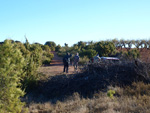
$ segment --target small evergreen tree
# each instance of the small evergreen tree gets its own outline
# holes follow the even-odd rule
[[[12,44],[11,41],[7,40],[6,40],[2,46],[0,46],[0,113],[6,113],[11,112],[16,113],[20,113],[24,105],[25,104],[20,101],[20,97],[24,95],[24,93],[21,89],[21,85],[20,83],[21,77],[22,79],[24,75],[23,72],[23,68],[25,64],[24,59],[20,50],[15,47],[15,44]]]
[[[87,56],[89,59],[95,56],[97,53],[94,49],[90,49],[86,50],[84,49],[79,53],[81,57]]]
[[[56,43],[52,41],[48,41],[44,44],[47,45],[52,49],[50,50],[55,51]]]
[[[116,48],[114,44],[114,43],[107,41],[102,41],[95,44],[95,49],[99,54],[101,56],[108,56],[112,54],[113,52],[113,50],[114,52]]]

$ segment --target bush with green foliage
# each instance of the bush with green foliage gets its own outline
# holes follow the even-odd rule
[[[87,56],[89,59],[93,57],[97,54],[96,50],[92,49],[87,49],[89,50],[81,49],[83,50],[79,53],[81,57]]]
[[[140,57],[140,54],[138,49],[132,49],[128,51],[128,54],[131,59],[136,59]]]
[[[136,59],[140,57],[140,53],[138,49],[131,49],[128,51],[121,51],[121,56],[124,60],[125,59],[131,60]]]
[[[14,112],[20,113],[24,105],[25,104],[20,101],[20,97],[24,95],[24,91],[21,90],[21,85],[20,80],[25,76],[23,72],[24,71],[23,69],[25,65],[25,60],[20,51],[20,50],[15,47],[17,45],[11,43],[11,41],[7,40],[6,40],[3,45],[0,46],[0,112],[2,113],[6,113],[11,112],[16,113]]]
[[[110,41],[102,41],[95,44],[95,49],[99,54],[101,56],[110,56],[113,52],[113,50],[114,52],[116,48],[114,44],[115,43],[113,43]]]
[[[21,83],[23,84],[22,87],[23,90],[24,88],[27,92],[30,88],[31,89],[36,85],[37,81],[40,77],[38,73],[37,72],[38,68],[42,65],[44,53],[48,53],[49,52],[49,47],[47,46],[46,45],[44,49],[46,50],[43,50],[41,46],[42,45],[36,44],[29,44],[28,40],[26,38],[26,42],[23,44],[20,43],[19,45],[18,43],[16,47],[19,48],[22,53],[23,56],[25,60],[25,64],[27,64],[23,67],[23,71],[25,75],[22,79]],[[47,50],[48,52],[46,52]]]
[[[113,99],[114,97],[115,91],[113,90],[108,90],[107,92],[107,96]]]
[[[47,45],[43,45],[41,46],[43,50],[43,51],[50,52],[51,50],[49,46]]]
[[[63,47],[60,49],[61,50],[57,52],[58,56],[64,57],[68,51],[69,52],[72,54],[72,50],[71,52],[69,47]]]
[[[43,51],[42,60],[42,64],[46,65],[44,64],[50,64],[51,61],[54,56],[51,52],[51,50],[49,46],[47,45],[43,45],[42,47]]]
[[[55,51],[56,43],[52,41],[48,41],[44,44],[47,45],[48,45],[52,51]]]
[[[43,64],[50,64],[51,61],[54,56],[52,53],[48,52],[45,51],[43,54],[42,60],[43,58],[42,63]]]
[[[37,72],[38,68],[42,65],[42,59],[43,51],[40,45],[34,44],[29,44],[27,39],[25,44],[24,44],[26,49],[25,50],[24,52],[23,50],[24,59],[25,57],[26,65],[24,66],[24,70],[25,76],[22,81],[23,86],[23,90],[24,88],[27,92],[30,88],[31,89],[36,85],[37,81],[39,78],[39,74]]]

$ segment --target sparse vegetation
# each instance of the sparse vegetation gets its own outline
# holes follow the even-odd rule
[[[143,87],[147,94],[149,91],[149,86],[150,85],[139,82],[141,83],[135,83],[131,86],[126,88],[115,87],[111,87],[112,90],[116,92],[113,97],[113,99],[108,96],[106,92],[102,92],[94,93],[93,98],[86,98],[80,97],[82,96],[77,93],[74,93],[74,94],[63,101],[57,101],[56,104],[53,104],[49,102],[42,103],[36,104],[37,103],[32,104],[31,102],[29,109],[32,112],[54,112],[69,112],[88,113],[92,113],[90,112],[99,113],[119,113],[117,112],[124,113],[132,112],[135,113],[139,113],[143,112],[144,113],[148,113],[150,109],[150,107],[149,100],[150,102],[149,94],[141,95],[140,93],[138,94],[132,94],[137,92],[135,91],[141,92],[143,89]],[[140,85],[140,89],[139,87]]]
[[[118,112],[122,113],[133,112],[141,112],[148,113],[150,110],[150,103],[149,105],[150,97],[150,70],[150,62],[144,62],[139,58],[143,58],[141,54],[144,50],[149,51],[149,41],[143,40],[130,41],[128,40],[117,40],[115,39],[111,41],[89,42],[83,42],[81,41],[71,47],[70,48],[66,42],[64,47],[58,46],[53,42],[49,41],[44,44],[46,45],[36,44],[29,44],[28,39],[24,44],[10,40],[6,40],[0,46],[0,74],[0,112],[4,113],[7,112],[24,112],[27,110],[23,108],[28,108],[29,112],[33,113],[40,112],[51,112],[56,113],[63,112],[92,113],[90,112],[98,113],[96,112],[108,113],[112,112],[116,113]],[[74,55],[78,51],[81,58],[79,64],[83,66],[79,73],[73,73],[69,75],[63,74],[61,73],[54,76],[49,76],[46,80],[42,79],[42,80],[39,79],[46,76],[41,73],[37,71],[42,65],[49,64],[54,56],[50,51],[56,50],[59,56],[64,56],[68,51]],[[116,63],[98,63],[92,64],[88,63],[90,58],[96,55],[98,52],[100,56],[116,56],[120,58],[122,62]]]

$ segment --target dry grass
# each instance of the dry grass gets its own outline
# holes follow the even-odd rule
[[[78,93],[74,93],[73,96],[71,96],[67,98],[63,101],[57,101],[56,104],[52,104],[49,100],[49,102],[41,103],[32,103],[29,105],[29,109],[30,113],[130,113],[149,113],[150,109],[150,90],[147,90],[150,88],[150,84],[145,84],[141,82],[137,83],[133,83],[132,86],[123,88],[109,86],[107,90],[113,90],[116,92],[113,99],[107,96],[107,92],[103,92],[95,93],[93,97],[94,98],[82,98]],[[145,92],[143,95],[143,91]]]

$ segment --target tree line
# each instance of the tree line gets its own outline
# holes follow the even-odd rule
[[[122,48],[129,48],[127,49],[135,48],[139,49],[140,48],[150,49],[150,40],[143,40],[145,39],[139,40],[126,40],[120,39],[122,40],[113,39],[112,41],[115,45],[115,47]]]
[[[107,57],[118,57],[123,60],[130,60],[140,58],[140,52],[143,48],[146,49],[150,49],[149,43],[150,45],[150,40],[125,40],[121,39],[121,40],[114,39],[112,40],[100,41],[96,42],[90,41],[86,42],[82,41],[77,42],[77,43],[70,47],[66,44],[58,49],[57,51],[59,56],[63,56],[67,53],[65,52],[71,52],[69,53],[76,54],[74,53],[78,52],[81,58],[81,61],[87,62],[89,59],[93,57],[97,54],[99,54],[100,57],[104,56]]]

